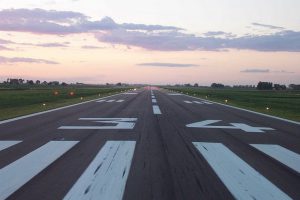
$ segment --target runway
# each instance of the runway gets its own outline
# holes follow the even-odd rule
[[[128,92],[52,111],[0,122],[0,199],[41,200],[72,199],[112,200],[116,199],[133,200],[154,200],[245,199],[300,199],[300,125],[298,124],[218,104],[204,99],[200,99],[161,89],[148,87],[148,88]]]

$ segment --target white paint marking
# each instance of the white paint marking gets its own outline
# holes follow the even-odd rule
[[[152,94],[151,98],[155,98],[154,94],[153,96]]]
[[[113,99],[112,100],[108,100],[105,102],[111,103],[109,102],[114,102],[116,100]]]
[[[212,168],[221,180],[236,199],[247,200],[259,199],[278,200],[286,200],[291,199],[290,197],[278,188],[258,172],[221,143],[213,143],[193,142],[195,146],[207,161]]]
[[[0,170],[0,200],[5,199],[8,197],[26,183],[52,163],[61,156],[74,146],[79,141],[51,141],[37,149],[12,163],[1,169]]]
[[[191,104],[193,102],[189,101],[183,101],[186,103]]]
[[[278,161],[291,168],[297,172],[300,173],[300,155],[296,153],[278,145],[266,144],[251,144],[252,146]]]
[[[124,93],[122,94],[129,95],[135,95],[139,93],[135,93],[131,92],[129,93]]]
[[[170,93],[167,95],[174,96],[178,96],[183,94],[174,93]]]
[[[0,141],[0,151],[1,151],[12,146],[21,142],[22,141]]]
[[[156,99],[152,99],[152,103],[157,103],[157,100]]]
[[[157,115],[158,114],[162,114],[160,109],[158,105],[153,105],[153,113]]]
[[[125,101],[122,99],[120,100],[115,101],[119,103]]]
[[[104,200],[121,200],[124,192],[127,179],[130,169],[135,147],[136,142],[132,141],[107,141],[91,163],[64,198],[64,200],[95,200],[99,199]]]
[[[213,103],[206,101],[201,101],[205,104],[213,104]]]
[[[211,124],[222,121],[223,120],[205,120],[203,121],[197,122],[185,125],[188,127],[193,128],[205,128],[222,129],[238,129],[242,130],[246,132],[259,133],[264,133],[264,130],[274,130],[273,128],[265,127],[253,127],[246,124],[240,123],[229,123],[233,126],[213,126],[209,125]]]
[[[90,121],[98,123],[103,123],[116,124],[112,126],[62,126],[57,129],[133,129],[137,120],[137,118],[81,118],[78,120],[83,120]]]
[[[100,103],[105,101],[107,100],[100,100],[95,102]]]
[[[203,102],[195,101],[193,101],[194,103],[199,104],[203,104]]]

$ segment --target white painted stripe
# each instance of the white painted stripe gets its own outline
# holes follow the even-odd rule
[[[121,200],[124,192],[127,179],[130,169],[135,147],[136,142],[132,141],[107,141],[91,163],[67,194],[64,198],[64,200],[95,200],[99,199],[104,200]]]
[[[115,101],[119,103],[125,101],[122,99],[120,100]]]
[[[300,154],[298,154],[285,148],[278,145],[266,144],[251,144],[252,146],[266,154],[271,157],[277,160],[287,166],[291,168],[297,172],[300,173]]]
[[[183,101],[186,103],[191,104],[193,102],[189,101]]]
[[[251,200],[255,199],[282,200],[291,199],[290,197],[278,188],[258,172],[226,147],[220,143],[213,143],[193,142],[195,146],[207,161],[221,180],[236,199],[247,199]]]
[[[0,151],[10,147],[21,142],[22,141],[0,141]]]
[[[111,103],[109,102],[114,102],[116,100],[113,99],[112,100],[108,100],[105,102]]]
[[[157,103],[157,100],[156,99],[152,99],[152,103]]]
[[[174,96],[178,96],[183,94],[175,93],[170,93],[167,95]]]
[[[98,100],[100,101],[95,101],[99,103],[106,101],[107,100]]]
[[[291,123],[298,125],[300,125],[300,122],[295,121],[286,119],[279,117],[266,114],[257,112],[250,110],[229,105],[220,103],[218,102],[210,101],[206,100],[208,102],[212,102],[210,103],[221,105],[226,107],[233,108],[239,110],[241,110],[247,112],[252,113],[266,117],[267,117],[283,121]],[[191,96],[184,94],[182,94],[182,95],[193,98],[201,100],[204,100],[204,99],[196,97]]]
[[[160,109],[158,105],[153,105],[153,113],[156,114],[162,114]]]
[[[205,104],[214,104],[212,102],[206,101],[201,101]]]
[[[203,102],[195,101],[193,101],[194,103],[199,104],[203,104]]]
[[[0,124],[3,124],[19,120],[32,117],[48,113],[64,109],[80,105],[88,103],[95,101],[97,101],[104,98],[111,97],[118,95],[125,94],[123,93],[118,93],[120,94],[116,94],[100,98],[96,99],[83,102],[79,103],[66,106],[53,109],[52,109],[45,111],[35,113],[31,114],[18,117],[6,120],[0,121]]]
[[[26,183],[57,159],[75,145],[79,141],[51,141],[32,152],[1,169],[0,170],[0,200],[5,199],[8,197]]]
[[[135,95],[139,93],[135,93],[131,92],[129,93],[124,93],[122,94],[131,95]]]
[[[151,98],[155,98],[154,94],[153,96],[152,94]]]

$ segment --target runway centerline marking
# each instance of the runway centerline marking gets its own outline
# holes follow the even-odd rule
[[[70,190],[64,198],[64,200],[70,200],[87,199],[94,200],[98,199],[109,200],[121,200],[124,192],[127,179],[130,169],[135,147],[135,141],[107,141],[87,168]]]
[[[291,198],[253,168],[240,158],[224,145],[220,143],[215,143],[193,142],[194,145],[209,164],[217,175],[236,199],[258,199],[287,200]]]
[[[250,145],[254,147],[257,149],[267,155],[271,157],[285,165],[291,168],[297,172],[300,173],[300,155],[296,153],[278,145],[268,144],[252,144]]]
[[[51,141],[46,144],[42,146],[30,153],[8,165],[0,170],[0,199],[5,199],[13,193],[39,173],[56,160],[60,157],[75,145],[79,142],[77,141]]]
[[[185,127],[194,128],[204,128],[221,129],[238,129],[242,130],[246,132],[257,133],[264,133],[265,130],[274,130],[273,128],[265,127],[253,127],[243,123],[229,123],[233,126],[213,126],[209,124],[211,124],[222,121],[223,120],[206,120],[198,122],[197,122],[185,125],[187,126]]]
[[[152,103],[157,103],[157,100],[156,99],[152,99]]]
[[[94,126],[89,126],[91,125],[83,126],[61,126],[57,129],[133,129],[137,120],[137,118],[79,118],[79,120],[88,121],[96,123],[103,123],[107,124],[108,123],[113,125],[109,126],[106,125],[102,126],[98,126],[100,125]]]
[[[113,99],[112,100],[108,100],[105,102],[111,103],[109,102],[114,102],[116,100]]]
[[[191,103],[193,102],[185,100],[184,102],[189,104],[193,104]]]
[[[122,99],[120,100],[115,101],[119,103],[125,101]]]
[[[156,115],[162,114],[160,109],[158,105],[153,105],[153,113]]]
[[[17,144],[23,141],[0,141],[0,151],[1,151],[12,146]]]

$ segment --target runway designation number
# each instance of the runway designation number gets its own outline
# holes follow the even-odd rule
[[[83,121],[87,121],[95,123],[97,125],[95,125],[89,126],[91,125],[83,126],[62,126],[57,129],[133,129],[137,120],[137,118],[79,118],[79,120]]]
[[[230,123],[231,126],[220,126],[210,125],[221,121],[223,120],[206,120],[198,122],[197,122],[185,125],[188,127],[193,128],[205,128],[222,129],[239,129],[245,131],[245,132],[260,133],[264,132],[266,130],[274,130],[274,129],[267,127],[255,127],[242,123]]]

